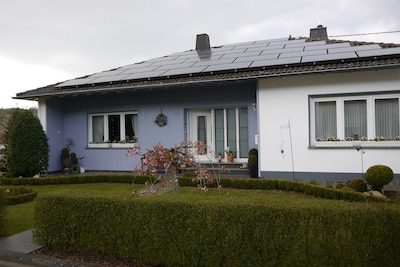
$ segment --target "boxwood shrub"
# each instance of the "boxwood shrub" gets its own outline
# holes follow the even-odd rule
[[[0,183],[3,185],[38,185],[61,184],[74,184],[97,183],[133,183],[143,184],[151,178],[150,176],[139,175],[129,174],[95,174],[81,175],[77,175],[57,176],[53,176],[37,178],[0,178]]]
[[[291,191],[299,193],[303,193],[307,195],[329,199],[368,202],[386,202],[387,200],[383,198],[379,198],[367,195],[362,193],[325,187],[315,184],[310,184],[302,182],[288,180],[270,179],[250,179],[228,178],[221,178],[220,183],[223,187],[241,189],[252,189],[275,190]],[[180,186],[197,186],[192,180],[192,178],[182,177],[178,180]],[[217,183],[209,183],[207,187],[215,187]]]
[[[221,197],[208,197],[196,195],[163,195],[148,197],[111,197],[78,192],[68,193],[54,192],[37,197],[35,208],[35,217],[37,224],[34,233],[35,240],[50,249],[67,253],[118,257],[135,263],[164,266],[383,266],[397,266],[400,259],[400,209],[398,205],[382,203],[356,203],[327,201],[304,205],[302,202],[280,203],[266,201],[250,202],[231,197],[228,201],[221,201]],[[278,180],[272,183],[279,184]]]

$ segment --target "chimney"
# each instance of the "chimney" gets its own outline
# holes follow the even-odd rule
[[[310,35],[309,40],[312,41],[324,41],[328,40],[327,28],[322,26],[323,25],[318,25],[317,28],[311,28],[310,31]]]
[[[210,42],[208,34],[198,34],[196,40],[196,50],[199,51],[209,50],[210,48]]]

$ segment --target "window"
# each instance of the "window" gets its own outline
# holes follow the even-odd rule
[[[137,143],[137,112],[123,112],[121,113],[115,113],[93,114],[89,114],[89,143],[92,144],[115,143],[128,144]]]
[[[214,109],[214,121],[215,127],[214,131],[215,137],[215,152],[217,156],[219,154],[224,155],[224,150],[229,147],[229,151],[230,150],[234,151],[235,157],[242,158],[247,158],[249,149],[248,142],[248,113],[247,108],[229,108],[225,109]]]
[[[311,144],[315,145],[320,141],[350,141],[358,137],[361,141],[376,140],[381,141],[398,140],[400,133],[399,100],[400,94],[392,94],[388,95],[371,95],[349,96],[315,97],[310,97],[310,126]]]

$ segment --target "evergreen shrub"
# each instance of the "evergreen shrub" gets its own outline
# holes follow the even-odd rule
[[[394,174],[391,168],[387,166],[383,165],[374,165],[369,168],[365,174],[365,179],[369,185],[370,185],[372,190],[374,190],[382,192],[383,188],[383,186],[389,183],[393,180],[394,176]]]
[[[31,177],[47,169],[49,157],[49,149],[47,137],[38,118],[33,113],[31,110],[25,110],[17,109],[12,115],[6,127],[6,142],[5,157],[7,173],[9,177]]]
[[[362,179],[356,178],[352,180],[351,180],[349,184],[349,187],[354,190],[358,192],[366,192],[367,190],[367,185]]]
[[[249,202],[243,199],[226,196],[229,201],[221,201],[221,197],[208,197],[196,195],[165,195],[131,198],[96,195],[85,192],[55,192],[38,196],[36,201],[34,238],[39,243],[54,251],[75,254],[110,256],[145,265],[157,266],[381,266],[383,261],[385,266],[396,266],[400,260],[400,248],[398,244],[400,233],[400,206],[378,203],[365,203],[356,205],[344,202],[319,202],[304,204],[300,201],[295,203],[277,202]]]

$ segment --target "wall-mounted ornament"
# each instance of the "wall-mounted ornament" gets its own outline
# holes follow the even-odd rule
[[[163,127],[163,126],[167,125],[167,116],[165,116],[162,112],[161,110],[161,113],[158,115],[157,116],[155,122],[159,127]]]

